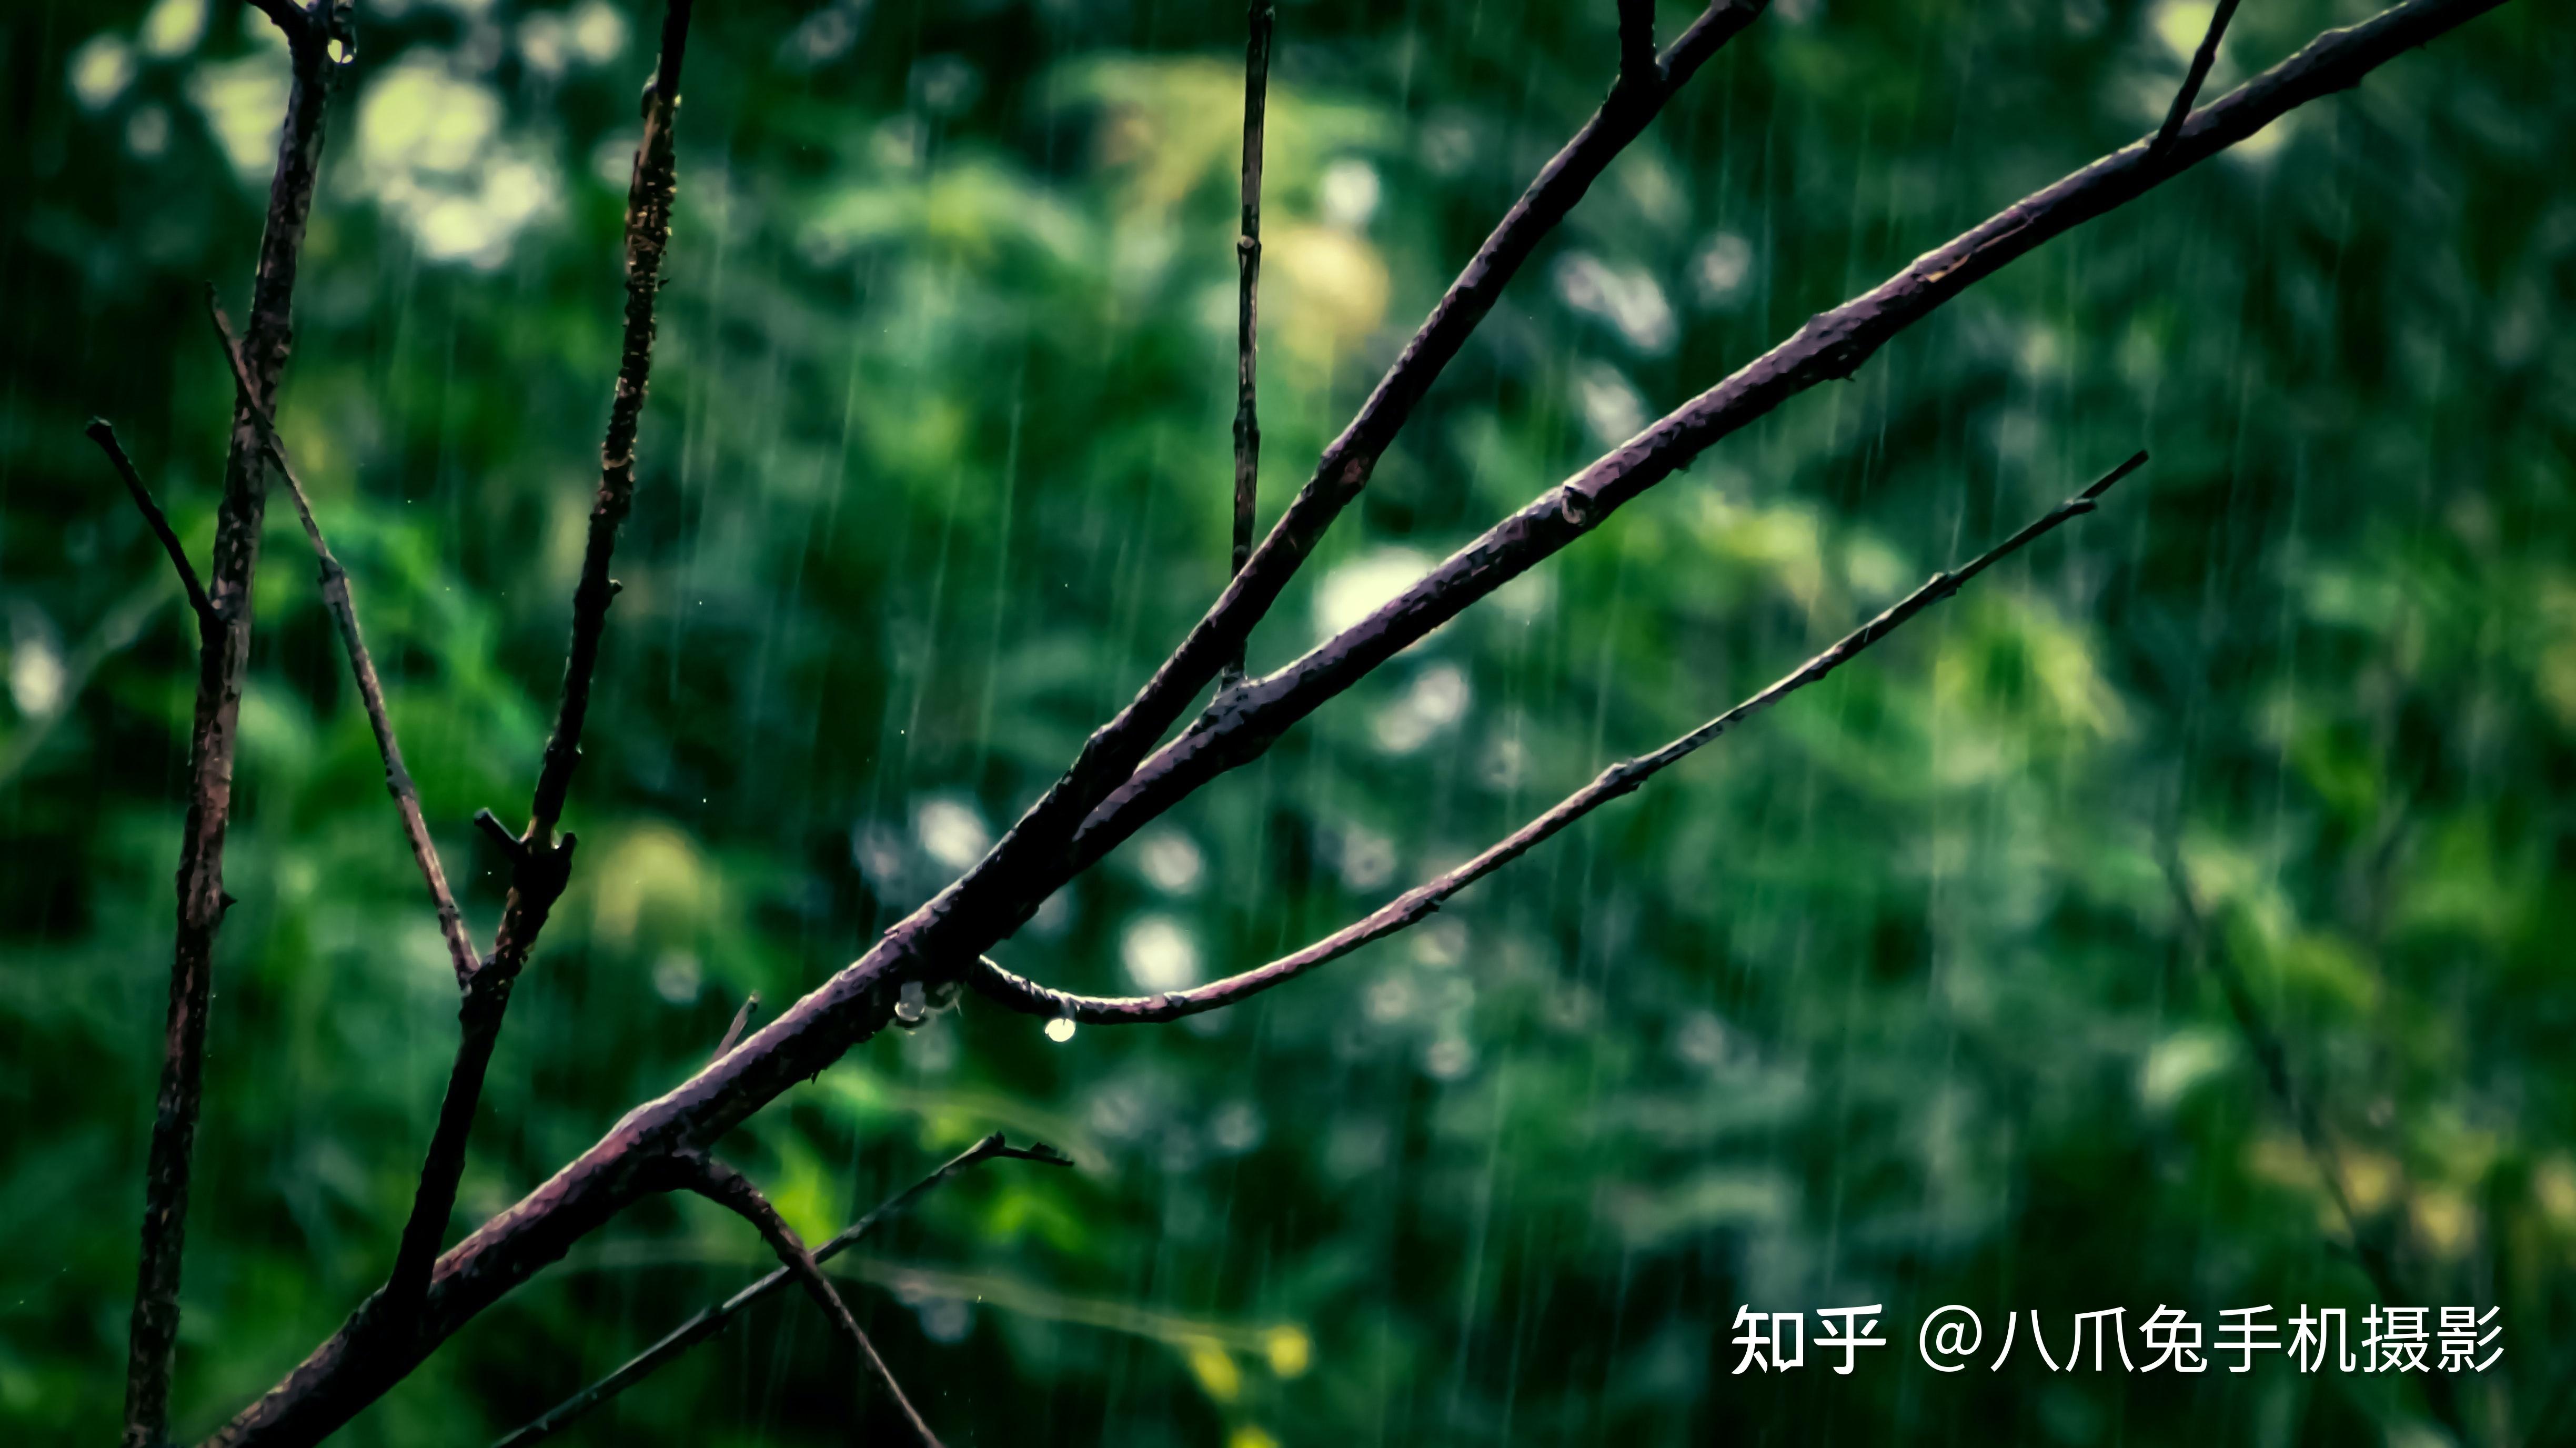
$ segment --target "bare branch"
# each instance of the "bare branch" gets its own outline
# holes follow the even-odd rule
[[[544,753],[527,830],[514,843],[512,883],[490,957],[467,984],[459,1013],[460,1043],[386,1294],[397,1319],[413,1313],[427,1284],[462,1175],[473,1119],[513,986],[568,878],[577,836],[554,835],[575,766],[607,612],[618,586],[607,575],[619,527],[631,508],[635,469],[635,442],[649,378],[662,261],[667,251],[676,183],[673,135],[692,0],[667,0],[657,69],[644,97],[645,124],[632,170],[625,231],[626,298],[621,356],[602,454],[601,476],[590,518],[559,711]]]
[[[202,639],[220,631],[223,624],[215,612],[179,538],[122,447],[111,424],[103,419],[93,419],[84,432],[101,448],[124,483],[135,506],[169,558],[179,578]]]
[[[2096,510],[2098,497],[2148,459],[2142,450],[2094,483],[1955,571],[1942,573],[1770,686],[1655,751],[1611,765],[1587,785],[1461,866],[1406,892],[1371,914],[1314,944],[1257,968],[1189,989],[1145,997],[1102,998],[1072,995],[1037,984],[984,958],[966,979],[986,997],[1020,1012],[1093,1024],[1126,1024],[1168,1021],[1233,1005],[1429,918],[1447,900],[1614,799],[1622,797],[1748,718],[1820,679],[2020,548],[2070,520]]]
[[[231,900],[222,879],[240,698],[251,642],[253,584],[264,511],[266,458],[244,408],[235,406],[200,629],[199,668],[191,733],[188,802],[177,881],[176,929],[165,1029],[165,1052],[147,1161],[136,1292],[130,1327],[123,1441],[127,1448],[153,1448],[166,1437],[194,1139],[202,1098],[202,1068],[214,939]],[[273,394],[291,348],[293,290],[317,178],[328,89],[328,57],[309,18],[269,11],[289,35],[291,77],[253,283],[250,319],[250,402],[264,405]]]
[[[345,569],[330,549],[314,515],[308,495],[290,465],[271,416],[252,396],[247,366],[228,323],[210,287],[207,300],[210,320],[234,378],[242,408],[253,420],[287,490],[318,561],[321,594],[333,616],[378,748],[388,790],[396,804],[406,838],[428,889],[461,990],[480,966],[476,950],[467,932],[424,817],[416,786],[404,764],[375,665],[362,637]]]
[[[739,1314],[788,1285],[790,1271],[782,1266],[714,1306],[702,1310],[637,1356],[495,1444],[493,1448],[524,1448],[546,1439],[696,1345],[722,1331]],[[982,1162],[1000,1157],[1070,1167],[1071,1160],[1042,1143],[1030,1148],[1012,1148],[998,1131],[988,1136],[842,1230],[812,1253],[816,1265],[829,1261],[944,1182]]]
[[[1251,555],[1254,539],[1260,438],[1256,402],[1257,301],[1261,258],[1260,223],[1267,84],[1275,9],[1272,0],[1249,0],[1240,193],[1238,347],[1238,407],[1233,426],[1235,481],[1230,573],[1240,574]],[[1219,675],[1224,684],[1240,680],[1245,665],[1241,645]]]
[[[635,1107],[580,1157],[441,1256],[408,1330],[397,1339],[382,1331],[383,1294],[371,1299],[297,1368],[210,1441],[224,1446],[312,1444],[385,1392],[445,1338],[647,1191],[660,1161],[707,1145],[889,1024],[904,981],[966,974],[977,954],[1015,929],[1043,896],[1166,803],[1149,792],[1176,773],[1169,757],[1145,768],[1069,847],[1061,833],[1064,812],[1129,771],[1110,769],[1175,717],[1171,691],[1187,696],[1213,675],[1316,537],[1312,532],[1366,477],[1367,443],[1410,403],[1393,394],[1428,382],[1402,362],[1328,458],[1361,459],[1357,472],[1326,472],[1308,486],[1172,660],[983,863],[734,1050],[661,1097]],[[2408,0],[2358,25],[2323,34],[2297,55],[2194,114],[2171,151],[2149,163],[2143,141],[2097,163],[1921,261],[1880,291],[1810,322],[1800,336],[1587,472],[1442,566],[1432,595],[1415,592],[1330,648],[1363,670],[1599,521],[1609,508],[1672,472],[1704,446],[1825,376],[1846,374],[1904,326],[2041,242],[2129,200],[2304,103],[2355,84],[2372,69],[2502,4],[2505,0]],[[1252,702],[1315,687],[1296,666],[1229,694],[1209,716],[1221,737],[1240,729]],[[1707,14],[1663,55],[1667,84],[1701,57],[1742,12],[1729,7]],[[1443,304],[1477,311],[1491,302],[1481,256]],[[1456,346],[1438,312],[1414,348]],[[1544,192],[1572,161],[1562,153],[1533,191]],[[1176,745],[1204,753],[1209,739],[1197,726]],[[1525,257],[1527,238],[1487,246]]]
[[[2210,70],[2223,35],[2238,6],[2239,0],[2219,0],[2202,41],[2191,60],[2184,80],[2150,148],[2152,152],[2160,153],[2170,148],[2179,133]]]
[[[1049,893],[1207,780],[1258,757],[1287,728],[1467,607],[1600,525],[1620,506],[1684,468],[1707,448],[1818,383],[1847,378],[1888,341],[1974,284],[2057,235],[2139,197],[2169,178],[2253,134],[2295,107],[2351,87],[2379,64],[2499,5],[2505,0],[2409,0],[2357,25],[2324,33],[2293,56],[2192,115],[2174,145],[2158,154],[2140,140],[2017,202],[1855,299],[1810,319],[1799,332],[1457,551],[1399,597],[1286,667],[1220,697],[1187,731],[1155,752],[1087,818],[1071,848],[1029,884]]]
[[[1619,83],[1626,86],[1651,85],[1654,81],[1654,0],[1618,0]]]
[[[747,994],[710,1060],[720,1059],[732,1050],[742,1037],[750,1023],[756,1016],[761,999],[760,994],[756,991]]]
[[[1716,0],[1660,58],[1654,85],[1614,86],[1600,109],[1544,168],[1480,247],[1340,436],[1327,448],[1315,472],[1216,601],[1126,708],[1087,739],[1073,763],[969,874],[929,903],[918,926],[936,935],[967,919],[978,932],[999,912],[1014,929],[1061,880],[1048,858],[1061,855],[1080,821],[1125,778],[1227,662],[1240,658],[1249,633],[1345,506],[1356,498],[1415,407],[1540,241],[1578,203],[1591,184],[1710,56],[1759,16],[1768,0]],[[979,944],[952,953],[970,960]]]
[[[922,1442],[930,1448],[941,1448],[939,1439],[915,1409],[862,1328],[792,1228],[749,1180],[728,1166],[692,1152],[673,1158],[680,1185],[732,1210],[756,1227],[783,1264],[782,1271],[791,1275],[871,1368]]]

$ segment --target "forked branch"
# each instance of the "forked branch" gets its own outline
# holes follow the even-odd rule
[[[222,878],[240,700],[252,640],[252,592],[265,504],[265,456],[245,407],[235,407],[200,622],[199,665],[190,740],[188,800],[176,886],[176,926],[165,1026],[164,1058],[146,1167],[135,1299],[131,1316],[123,1441],[127,1448],[155,1448],[166,1437],[194,1139],[199,1114],[214,941],[231,900]],[[291,346],[293,293],[317,177],[330,70],[320,17],[281,0],[261,0],[259,7],[287,32],[290,82],[252,289],[249,348],[250,400],[264,406],[275,391]]]
[[[493,1448],[527,1448],[546,1439],[706,1339],[717,1335],[745,1310],[783,1289],[790,1282],[790,1270],[783,1265],[721,1302],[700,1311],[637,1356],[495,1444]],[[813,1251],[816,1265],[829,1261],[953,1177],[985,1161],[1006,1158],[1059,1166],[1071,1166],[1071,1160],[1043,1143],[1027,1148],[1013,1148],[997,1131],[872,1210]]]
[[[424,818],[417,789],[403,761],[378,674],[360,628],[344,567],[332,552],[316,520],[308,494],[294,472],[271,416],[252,394],[247,366],[228,323],[210,288],[208,298],[210,320],[234,380],[241,408],[251,417],[289,495],[318,562],[320,590],[333,617],[379,751],[388,790],[396,804],[410,848],[430,894],[460,989],[469,982],[480,964]]]
[[[117,438],[112,425],[103,419],[93,419],[84,431],[105,454],[126,487],[132,501],[168,557],[180,581],[202,640],[219,633],[224,625],[214,609],[180,539]]]
[[[783,1264],[782,1268],[831,1320],[841,1337],[858,1352],[893,1400],[920,1440],[930,1448],[940,1448],[939,1439],[912,1405],[876,1348],[792,1228],[749,1180],[728,1166],[697,1153],[684,1153],[672,1158],[677,1184],[733,1211],[755,1226]]]
[[[513,986],[569,876],[576,836],[554,836],[575,768],[608,609],[618,587],[608,575],[618,530],[631,508],[635,474],[635,444],[649,379],[661,266],[668,247],[676,180],[673,133],[693,0],[667,0],[658,64],[644,100],[645,124],[633,165],[625,228],[626,298],[621,355],[574,607],[571,640],[558,712],[542,760],[527,830],[511,844],[512,881],[491,955],[464,985],[459,1044],[385,1299],[397,1322],[415,1314],[453,1206],[477,1106]]]
[[[1095,1025],[1171,1021],[1238,1003],[1431,917],[1450,897],[1534,848],[1602,805],[1625,795],[1742,722],[1828,674],[2009,555],[2068,521],[2095,510],[2103,493],[2148,460],[2141,450],[2100,479],[1959,569],[1942,573],[1768,687],[1655,751],[1610,765],[1594,780],[1466,863],[1406,892],[1352,925],[1279,960],[1204,985],[1146,997],[1084,997],[1048,988],[981,958],[967,980],[981,995],[1022,1012]]]
[[[2180,131],[2212,66],[2223,36],[2240,0],[2219,0],[2205,33],[2191,60],[2185,77],[2151,146],[2151,150],[2161,152],[2169,148]]]

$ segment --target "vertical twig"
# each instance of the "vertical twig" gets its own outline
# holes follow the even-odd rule
[[[293,291],[318,172],[330,67],[327,47],[343,17],[325,0],[310,12],[282,0],[258,0],[259,8],[284,30],[290,49],[291,82],[252,290],[249,397],[235,406],[201,628],[187,811],[176,888],[176,932],[165,1029],[165,1052],[148,1155],[135,1301],[131,1317],[123,1442],[127,1448],[153,1448],[166,1437],[194,1138],[201,1105],[203,1058],[214,940],[230,902],[222,872],[240,699],[252,629],[251,596],[264,509],[265,457],[248,413],[273,395],[291,348]]]
[[[1234,503],[1229,575],[1240,573],[1251,556],[1254,540],[1260,438],[1256,404],[1257,305],[1261,257],[1260,231],[1267,86],[1275,13],[1273,0],[1250,0],[1247,13],[1248,29],[1241,156],[1240,229],[1236,245],[1239,275],[1237,409],[1232,430],[1234,446]],[[1222,688],[1240,679],[1244,671],[1244,647],[1240,644],[1218,678]]]
[[[1619,86],[1626,87],[1652,86],[1657,80],[1653,0],[1618,0]]]
[[[210,320],[234,378],[244,408],[253,419],[291,499],[317,559],[320,590],[335,622],[378,747],[388,790],[396,804],[408,842],[431,897],[460,988],[465,987],[480,965],[427,827],[417,791],[402,758],[377,671],[362,636],[346,574],[319,527],[307,493],[294,473],[269,413],[250,398],[248,370],[226,319],[210,288],[208,299]]]
[[[782,1266],[717,1304],[701,1310],[629,1361],[494,1444],[492,1448],[527,1448],[562,1431],[569,1424],[725,1328],[739,1314],[783,1288],[792,1274]],[[992,1133],[832,1237],[811,1254],[819,1267],[951,1178],[989,1159],[1010,1158],[1063,1167],[1073,1162],[1042,1142],[1028,1148],[1011,1148],[1001,1132]]]
[[[2161,153],[2172,145],[2186,120],[2214,62],[2216,52],[2240,0],[2219,0],[2207,29],[2191,61],[2184,80],[2171,105],[2164,121],[2150,146],[2150,155]]]
[[[926,1448],[941,1448],[940,1440],[916,1410],[862,1328],[793,1229],[748,1179],[721,1163],[697,1154],[684,1154],[674,1159],[681,1186],[733,1211],[755,1226],[788,1272],[867,1363]]]
[[[406,1323],[415,1316],[454,1204],[476,1107],[516,978],[567,881],[576,836],[555,834],[575,766],[607,612],[618,587],[608,574],[618,529],[632,507],[637,432],[649,380],[661,267],[669,241],[676,182],[673,135],[692,0],[667,0],[657,68],[643,96],[644,128],[632,170],[625,231],[626,297],[621,355],[579,583],[575,591],[571,640],[558,714],[543,755],[527,830],[511,843],[512,883],[491,953],[464,988],[458,1049],[386,1294],[391,1322]]]

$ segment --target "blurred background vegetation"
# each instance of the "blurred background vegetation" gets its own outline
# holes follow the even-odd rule
[[[1664,740],[2143,445],[2156,459],[2103,512],[1473,893],[1435,923],[1252,1006],[1065,1042],[979,1005],[887,1034],[737,1134],[727,1150],[815,1237],[995,1129],[1066,1149],[1078,1168],[995,1163],[845,1261],[876,1339],[950,1443],[2439,1443],[2420,1379],[1998,1371],[1939,1377],[1916,1362],[1912,1325],[1928,1310],[2360,1306],[2373,1292],[2201,946],[2238,967],[2313,1096],[2402,1293],[2501,1309],[2503,1357],[2454,1410],[2479,1444],[2576,1439],[2576,131],[2571,32],[2540,4],[2511,5],[2010,269],[1907,335],[1847,385],[1806,395],[1152,828],[997,952],[1054,984],[1103,992],[1165,987],[1259,961],[1490,840],[1601,766]],[[453,1233],[502,1207],[705,1057],[745,992],[775,1008],[969,863],[1204,608],[1224,569],[1240,8],[1152,0],[770,0],[700,6],[680,124],[681,201],[603,691],[567,822],[584,840],[573,888],[518,990]],[[201,555],[210,536],[230,387],[198,306],[210,276],[239,313],[286,82],[270,28],[229,0],[18,0],[0,17],[0,1414],[16,1442],[112,1435],[158,1057],[193,637],[166,564],[80,428],[116,423]],[[332,117],[280,414],[350,570],[450,872],[487,938],[499,863],[466,825],[522,810],[549,715],[616,344],[619,216],[656,12],[623,1],[361,0],[361,43]],[[2210,9],[2191,0],[1785,0],[1716,59],[1533,261],[1253,645],[1273,666],[1364,612],[1430,561],[1792,329],[2029,190],[2153,126]],[[188,1268],[179,1423],[207,1429],[280,1376],[385,1272],[455,1035],[454,987],[313,585],[284,510],[272,510],[228,880]],[[1264,522],[1614,66],[1613,5],[1283,2],[1273,82],[1263,351]],[[475,1322],[345,1439],[387,1445],[476,1443],[516,1425],[765,1265],[740,1223],[694,1204],[646,1203]],[[579,1428],[575,1441],[637,1445],[838,1442],[863,1390],[807,1305],[785,1297]],[[1885,1303],[1892,1344],[1851,1375],[1730,1376],[1734,1308]],[[2360,0],[2249,4],[2228,35],[2212,91],[2271,63]]]

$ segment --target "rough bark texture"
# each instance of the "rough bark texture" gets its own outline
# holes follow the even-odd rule
[[[907,981],[954,982],[1061,882],[1175,797],[1267,744],[1279,731],[1434,626],[1599,523],[1613,508],[1684,466],[1706,446],[1818,381],[1848,375],[1897,332],[2045,240],[2129,200],[2304,103],[2354,84],[2371,69],[2504,2],[2500,0],[2411,0],[2353,27],[2324,34],[2294,57],[2190,116],[2171,148],[2151,157],[2143,140],[2089,166],[1925,257],[1873,292],[1812,320],[1798,335],[1503,523],[1369,620],[1279,673],[1221,696],[1197,725],[1129,779],[1130,767],[1239,645],[1337,509],[1355,494],[1405,414],[1536,237],[1652,112],[1647,99],[1613,99],[1542,175],[1407,350],[1390,375],[1235,581],[1128,709],[1087,743],[1074,765],[981,864],[774,1021],[671,1092],[628,1113],[590,1150],[437,1259],[412,1332],[377,1337],[382,1293],[213,1441],[229,1445],[313,1443],[407,1374],[441,1340],[655,1185],[674,1158],[703,1150],[764,1105],[885,1026]],[[1759,7],[1719,5],[1658,60],[1667,91]]]
[[[176,937],[165,1027],[165,1053],[148,1156],[136,1295],[131,1319],[124,1437],[125,1448],[151,1448],[166,1438],[194,1140],[199,1113],[214,942],[230,899],[223,886],[223,852],[230,817],[238,709],[251,641],[253,584],[265,501],[266,456],[247,404],[235,408],[205,599],[213,623],[203,625],[191,737],[187,812],[176,882]],[[292,346],[292,294],[318,170],[330,68],[321,19],[296,10],[268,10],[289,35],[293,79],[253,285],[247,364],[257,406],[272,398]]]

